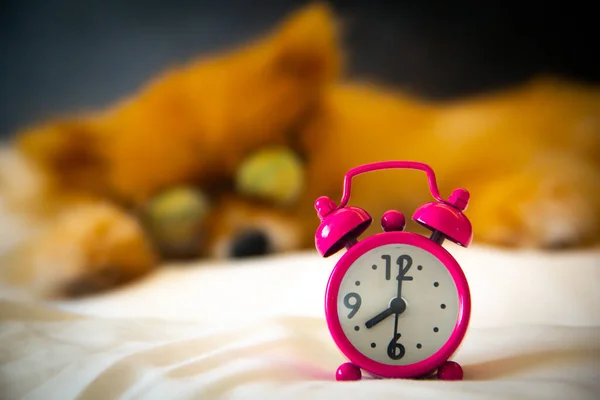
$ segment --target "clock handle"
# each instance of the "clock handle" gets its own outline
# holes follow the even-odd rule
[[[426,164],[420,162],[410,161],[383,161],[363,165],[353,168],[347,172],[344,179],[343,194],[342,199],[338,207],[339,208],[345,207],[349,200],[351,192],[351,181],[353,177],[361,174],[378,170],[389,169],[411,169],[424,171],[427,175],[428,178],[430,191],[433,197],[440,202],[449,203],[440,196],[436,180],[435,174],[432,168]]]

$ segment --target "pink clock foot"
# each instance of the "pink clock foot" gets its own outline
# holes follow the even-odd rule
[[[457,362],[447,361],[439,367],[437,373],[438,379],[443,380],[462,380],[463,376],[463,371],[461,367]]]
[[[353,364],[348,362],[341,365],[338,368],[336,372],[336,381],[351,381],[360,380],[362,375],[360,368]]]

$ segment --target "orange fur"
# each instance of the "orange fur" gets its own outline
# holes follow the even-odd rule
[[[104,111],[22,132],[16,139],[16,146],[48,172],[60,189],[90,191],[90,183],[104,196],[110,196],[138,205],[162,189],[183,182],[192,182],[203,185],[231,177],[241,159],[253,151],[269,144],[289,142],[288,128],[298,124],[317,107],[323,91],[337,76],[340,63],[334,27],[330,23],[331,17],[327,8],[318,4],[291,16],[266,37],[229,52],[199,59],[160,75],[139,92]]]
[[[600,245],[600,88],[582,86],[565,81],[544,77],[504,91],[448,103],[429,102],[372,85],[355,83],[337,84],[329,89],[320,111],[305,128],[300,150],[306,155],[307,186],[291,216],[288,210],[270,210],[274,217],[286,219],[299,244],[306,249],[314,246],[313,235],[318,222],[312,203],[318,196],[327,195],[337,202],[341,198],[343,177],[348,170],[360,164],[391,159],[407,159],[426,162],[435,169],[442,196],[448,196],[454,188],[465,187],[471,192],[472,200],[467,212],[473,224],[476,242],[502,246],[548,248]],[[389,209],[399,209],[410,217],[417,207],[431,199],[425,175],[414,171],[378,171],[354,179],[351,203],[366,209],[376,218]],[[226,221],[217,219],[212,225],[220,227],[216,235],[231,238],[237,230]],[[375,222],[366,235],[379,231],[379,225]],[[410,229],[424,231],[409,221]]]
[[[473,194],[468,214],[473,222],[476,242],[502,245],[548,247],[597,244],[600,240],[600,89],[547,78],[496,93],[448,103],[433,103],[373,85],[337,81],[341,59],[333,15],[325,5],[312,5],[292,15],[268,36],[231,52],[193,62],[158,77],[137,94],[101,112],[33,128],[17,135],[15,148],[32,162],[37,179],[34,201],[26,203],[16,199],[25,213],[42,210],[48,230],[41,236],[39,253],[60,260],[67,248],[81,247],[73,274],[58,274],[51,291],[68,291],[82,282],[91,290],[90,277],[107,268],[134,279],[153,269],[158,259],[133,211],[157,192],[174,185],[193,183],[212,195],[214,208],[206,224],[206,241],[199,244],[199,255],[222,256],[233,236],[240,230],[253,227],[266,230],[277,252],[312,247],[317,220],[312,204],[319,195],[330,195],[335,201],[341,197],[342,179],[347,170],[359,164],[389,159],[411,159],[429,163],[435,170],[444,197],[457,187],[465,187]],[[243,158],[265,145],[289,145],[305,155],[307,182],[298,204],[284,209],[247,199],[230,189],[232,177]],[[409,216],[417,206],[430,199],[425,177],[415,171],[385,171],[356,178],[351,202],[368,210],[376,218],[389,208],[398,208]],[[102,240],[103,232],[113,232],[129,225],[126,235],[112,235],[112,240]],[[74,203],[78,205],[76,230],[69,214]],[[29,278],[44,275],[34,269]],[[63,268],[58,261],[52,268]]]
[[[381,93],[381,89],[353,84],[338,86],[330,93],[329,109],[309,130],[305,143],[311,158],[308,164],[310,180],[320,186],[308,197],[328,193],[339,199],[343,174],[355,165],[387,159],[412,159],[428,163],[436,170],[441,190],[446,197],[456,187],[466,187],[473,196],[468,213],[474,225],[476,241],[497,244],[544,247],[591,244],[600,242],[600,88],[588,88],[557,80],[543,78],[503,92],[447,104],[428,103],[394,94]],[[410,213],[429,198],[425,177],[416,172],[390,172],[375,173],[358,178],[352,201],[379,216],[388,208],[399,207],[403,212]]]
[[[134,214],[153,195],[173,185],[191,183],[210,189],[228,183],[242,159],[252,152],[270,144],[291,144],[297,139],[290,134],[290,127],[298,126],[317,109],[326,89],[339,75],[340,56],[330,10],[318,3],[293,14],[264,37],[224,53],[202,58],[166,72],[152,81],[137,93],[106,109],[73,118],[68,118],[23,130],[16,135],[13,148],[18,154],[18,161],[8,163],[0,177],[0,194],[10,211],[22,213],[35,222],[35,238],[28,242],[25,251],[16,251],[11,254],[28,254],[32,257],[15,257],[14,269],[4,266],[4,274],[44,295],[73,293],[72,288],[106,288],[104,276],[95,286],[87,271],[121,270],[120,277],[139,276],[152,270],[159,259]],[[97,241],[98,232],[120,230],[122,226],[131,226],[127,235],[117,235],[113,241]],[[39,277],[50,275],[53,267],[76,273],[54,274],[61,278],[39,282]],[[48,262],[48,273],[38,271],[42,254],[44,258],[66,262]],[[73,228],[73,207],[77,210],[77,229]],[[128,257],[121,257],[122,248],[129,248]],[[95,254],[105,252],[100,265]],[[69,257],[78,247],[80,257]],[[29,176],[26,183],[20,175]]]

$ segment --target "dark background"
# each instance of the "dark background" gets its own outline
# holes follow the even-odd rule
[[[138,87],[159,70],[194,56],[241,42],[268,29],[289,12],[307,1],[179,0],[0,0],[0,107],[0,136],[12,134],[18,128],[55,115],[106,105]],[[555,3],[437,1],[349,1],[331,1],[348,28],[344,43],[351,50],[350,73],[353,77],[369,78],[430,97],[446,99],[516,83],[541,72],[550,72],[585,81],[599,81],[600,69],[595,62],[599,48],[596,40],[598,17],[592,10],[593,3],[584,6],[575,2]]]

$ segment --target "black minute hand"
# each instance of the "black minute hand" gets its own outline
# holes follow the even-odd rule
[[[397,277],[398,283],[397,290],[397,294],[396,298],[401,298],[402,285],[402,281],[406,280],[408,281],[414,279],[411,277],[406,275],[411,266],[412,262],[411,258],[407,256],[400,256],[397,261],[399,272]],[[405,259],[407,263],[406,267],[403,268],[403,266]]]

